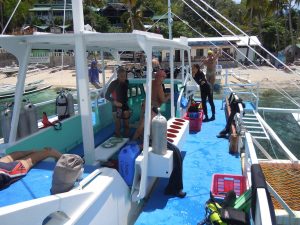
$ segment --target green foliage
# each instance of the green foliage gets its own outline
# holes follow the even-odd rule
[[[260,40],[264,46],[271,51],[276,51],[281,50],[287,45],[291,43],[291,33],[297,38],[300,34],[300,14],[297,8],[291,9],[291,17],[292,31],[289,30],[288,3],[299,5],[300,0],[271,0],[242,0],[240,4],[236,4],[233,0],[206,0],[205,2],[209,4],[221,14],[247,33],[253,35],[260,35]],[[148,9],[152,10],[155,15],[162,15],[168,12],[168,0],[119,0],[127,4],[129,11],[122,16],[123,28],[113,27],[108,20],[93,11],[91,7],[98,8],[105,6],[108,1],[102,0],[84,0],[84,14],[85,23],[89,23],[93,28],[99,32],[131,32],[132,29],[144,30],[144,24],[153,24],[153,21],[145,20],[142,14],[143,10]],[[240,32],[236,30],[200,1],[194,1],[208,11],[208,15],[190,0],[185,0],[192,8],[188,7],[182,0],[171,0],[172,6],[172,12],[182,19],[188,22],[183,22],[175,16],[173,26],[173,37],[185,36],[188,37],[210,36],[233,35],[217,22],[209,16],[212,15],[221,21],[235,33],[240,35]],[[26,24],[44,25],[45,21],[33,17],[29,10],[36,2],[50,4],[56,2],[53,0],[28,0],[22,1],[6,32],[11,32],[15,28],[19,28]],[[19,0],[0,0],[0,30],[2,30],[10,16],[16,5]],[[151,31],[161,33],[164,37],[168,38],[168,31],[167,20],[158,22]],[[54,18],[53,24],[62,24],[62,18]],[[208,25],[203,19],[207,20],[212,26]],[[70,20],[65,23],[73,25]],[[219,32],[215,31],[216,28]]]
[[[26,1],[22,1],[19,6],[6,31],[6,33],[12,32],[15,28],[19,28],[23,26],[25,24],[29,22],[29,9],[33,6],[34,2],[34,0],[28,0]],[[0,3],[0,14],[1,12],[0,19],[0,23],[1,33],[8,20],[16,6],[18,2],[18,0],[1,0]]]
[[[95,12],[89,7],[84,7],[84,20],[85,24],[89,24],[98,32],[108,32],[111,26],[111,25],[107,18],[104,17],[100,15]]]

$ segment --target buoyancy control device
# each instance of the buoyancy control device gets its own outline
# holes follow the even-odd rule
[[[205,219],[197,224],[198,225],[249,225],[249,219],[248,215],[244,212],[240,210],[233,208],[234,203],[236,198],[236,193],[235,195],[234,191],[230,191],[230,195],[228,192],[222,204],[217,203],[213,196],[211,192],[210,193],[210,198],[206,203],[205,211],[206,211]],[[231,194],[234,193],[234,195]]]
[[[68,118],[73,115],[74,115],[74,99],[72,95],[69,90],[61,90],[59,93],[58,91],[58,95],[56,99],[56,112],[59,120],[64,120],[62,119]]]
[[[18,140],[19,139],[27,136],[38,131],[38,122],[37,111],[36,106],[35,106],[28,100],[23,100],[23,103],[20,110],[19,121],[17,131],[17,135],[16,139]],[[7,106],[5,110],[1,112],[1,118],[2,124],[1,126],[4,139],[5,144],[6,143],[8,142],[11,128],[11,123],[13,111],[13,103],[9,103],[11,104],[7,104]]]
[[[166,154],[167,148],[167,121],[165,117],[161,115],[160,110],[160,108],[157,108],[158,114],[152,120],[151,126],[152,130],[151,129],[152,135],[152,151],[157,154],[162,155]]]

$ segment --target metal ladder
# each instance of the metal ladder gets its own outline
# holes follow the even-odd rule
[[[270,138],[267,132],[261,123],[258,119],[254,111],[247,111],[245,115],[243,115],[243,119],[242,117],[244,127],[252,136],[253,138],[258,139],[263,139],[270,140]]]

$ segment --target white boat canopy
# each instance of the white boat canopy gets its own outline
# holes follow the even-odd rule
[[[172,48],[175,49],[189,50],[190,49],[187,44],[187,39],[183,38],[173,41],[168,39],[164,39],[162,35],[155,34],[146,32],[136,31],[132,33],[99,33],[85,31],[81,32],[84,37],[84,42],[87,51],[107,50],[108,51],[116,50],[121,51],[136,51],[145,50],[145,47],[150,45],[155,50],[160,50]],[[31,45],[31,49],[56,49],[71,50],[75,49],[75,41],[77,34],[41,34],[36,35],[18,36],[5,35],[0,37],[0,46],[13,54],[18,48],[18,46],[22,46]]]

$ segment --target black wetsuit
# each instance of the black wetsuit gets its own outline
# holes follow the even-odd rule
[[[173,151],[173,170],[169,179],[169,181],[167,186],[165,189],[165,193],[171,194],[175,194],[176,195],[179,191],[183,189],[182,170],[183,169],[182,166],[183,161],[180,150],[179,151],[178,147],[173,144],[169,142],[167,142],[167,149]]]
[[[117,80],[115,80],[111,82],[106,92],[105,97],[107,100],[112,101],[110,102],[116,101],[120,102],[122,105],[122,111],[126,111],[129,110],[128,103],[128,97],[127,93],[128,89],[128,80],[127,80],[123,83],[122,83]],[[115,112],[117,111],[117,107],[113,104],[113,112]]]
[[[194,79],[196,82],[200,87],[202,104],[204,115],[208,118],[206,101],[208,97],[208,101],[211,107],[212,115],[215,115],[215,106],[213,100],[213,92],[211,92],[210,87],[210,86],[207,81],[203,72],[202,71],[198,71],[195,75]]]

